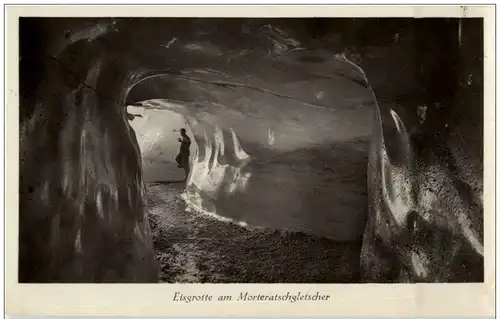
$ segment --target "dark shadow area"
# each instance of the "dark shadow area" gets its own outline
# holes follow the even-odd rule
[[[164,181],[153,181],[147,182],[152,185],[161,184],[172,184],[181,183],[185,183],[185,181],[183,180],[176,180],[178,181],[171,180],[169,180]]]

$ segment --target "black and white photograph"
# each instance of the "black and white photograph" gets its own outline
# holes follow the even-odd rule
[[[360,284],[479,283],[485,282],[485,214],[495,214],[484,209],[484,20],[476,17],[184,17],[59,16],[19,18],[19,177],[18,282],[34,284],[85,283],[161,283]]]

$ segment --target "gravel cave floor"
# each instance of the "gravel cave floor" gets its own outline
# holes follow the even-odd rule
[[[186,211],[181,195],[184,189],[184,183],[149,183],[147,187],[150,212],[150,222],[156,254],[160,267],[160,282],[165,283],[350,283],[359,281],[358,267],[359,261],[360,242],[341,243],[328,239],[301,233],[267,229],[249,229],[194,212]]]

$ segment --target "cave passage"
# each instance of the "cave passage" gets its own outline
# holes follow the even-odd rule
[[[20,125],[19,282],[271,282],[474,282],[483,280],[482,80],[482,20],[478,19],[275,19],[21,18],[20,23]],[[178,128],[186,128],[191,139],[191,172],[183,184],[183,171],[176,166]]]
[[[183,182],[184,176],[184,170],[178,167],[175,158],[179,152],[180,143],[176,140],[181,136],[179,130],[184,127],[187,131],[187,135],[193,139],[193,135],[185,118],[182,114],[166,109],[157,109],[134,106],[127,106],[127,112],[135,117],[129,122],[136,134],[142,158],[143,177],[145,182],[154,183]],[[196,142],[192,142],[190,148],[190,166],[193,167],[193,158],[195,158],[198,150]]]
[[[260,97],[254,112],[235,118],[239,105],[231,109],[203,110],[203,118],[192,105],[160,99],[143,101],[127,108],[129,113],[139,115],[130,122],[135,131],[143,159],[142,164],[148,199],[153,240],[161,270],[159,279],[163,282],[349,282],[359,280],[359,253],[366,212],[366,165],[369,140],[366,129],[358,131],[326,126],[318,127],[319,118],[306,106],[298,105],[293,119],[264,103],[269,102]],[[181,183],[182,171],[174,163],[174,156],[178,153],[177,133],[172,132],[183,126],[187,128],[193,142],[191,163],[192,171],[186,183]],[[373,114],[369,108],[359,107],[357,111],[340,110],[331,116],[328,111],[317,112],[331,122],[333,117],[350,117],[350,123],[370,122]],[[292,124],[297,126],[299,137],[289,136]],[[352,119],[352,112],[359,117],[356,121]],[[307,135],[308,140],[299,140],[302,135]],[[345,221],[338,229],[339,219]],[[291,254],[296,257],[282,258]]]

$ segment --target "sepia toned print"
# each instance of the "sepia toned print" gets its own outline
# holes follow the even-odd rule
[[[493,316],[495,292],[495,191],[494,8],[490,6],[361,6],[303,5],[285,6],[233,5],[162,6],[148,5],[122,5],[6,6],[5,36],[6,126],[6,312],[12,316],[40,315],[87,316],[355,316],[478,317]],[[467,101],[480,101],[480,110],[466,107]]]

